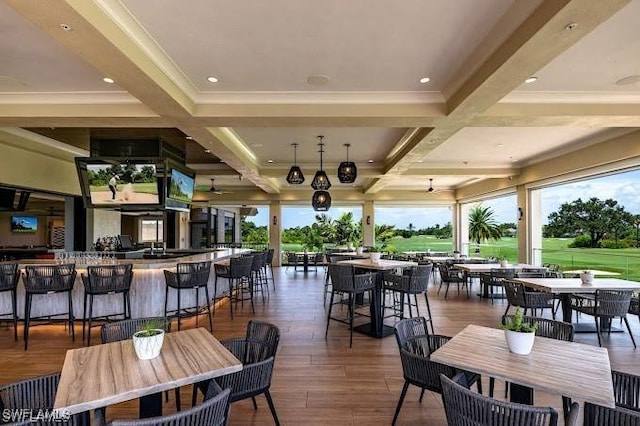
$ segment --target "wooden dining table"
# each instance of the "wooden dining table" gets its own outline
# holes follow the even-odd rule
[[[140,417],[154,417],[162,414],[162,392],[168,390],[221,376],[242,370],[242,363],[230,352],[205,328],[195,328],[166,334],[160,356],[150,360],[138,360],[134,350],[132,340],[128,340],[68,350],[65,357],[54,405],[54,409],[73,414],[99,408],[129,400],[140,398]]]
[[[624,290],[640,291],[640,282],[637,282],[614,278],[595,278],[592,284],[586,285],[578,278],[529,278],[524,277],[513,279],[522,283],[526,286],[536,290],[543,291],[559,295],[563,312],[563,321],[572,323],[572,314],[571,295],[575,293],[595,293],[597,289],[616,290]],[[596,332],[595,327],[591,324],[579,323],[574,325],[574,332]],[[620,331],[612,328],[611,331]]]
[[[435,362],[478,373],[510,382],[510,398],[514,402],[534,404],[533,389],[535,389],[608,407],[615,407],[610,361],[607,349],[590,345],[552,339],[536,336],[532,351],[529,355],[517,355],[509,351],[503,330],[475,325],[469,325],[441,347],[431,354],[430,359]]]
[[[394,334],[394,328],[383,324],[384,319],[382,310],[383,288],[383,272],[388,270],[401,269],[419,265],[415,262],[390,260],[382,259],[378,261],[373,261],[370,259],[353,259],[349,260],[338,261],[337,264],[342,264],[351,265],[357,268],[377,272],[376,277],[376,284],[372,299],[370,303],[370,323],[364,324],[354,327],[354,331],[377,338],[381,338],[389,335]]]

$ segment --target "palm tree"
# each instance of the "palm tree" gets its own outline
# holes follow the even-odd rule
[[[478,205],[470,210],[469,217],[469,238],[477,244],[479,245],[482,241],[491,239],[498,240],[501,238],[501,231],[494,218],[494,211],[489,207],[483,207],[482,205]]]

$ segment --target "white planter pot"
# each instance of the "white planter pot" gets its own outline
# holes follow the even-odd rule
[[[153,329],[159,333],[148,337],[144,335],[144,331],[136,332],[133,336],[133,343],[135,352],[139,359],[146,360],[156,358],[160,353],[164,339],[164,330],[160,329]]]
[[[592,285],[594,281],[594,274],[592,273],[582,273],[580,274],[580,278],[581,280],[583,285]]]
[[[505,268],[509,265],[508,260],[500,260],[500,262],[499,262],[501,267]]]
[[[356,252],[356,254],[361,255],[363,254],[363,247],[357,247]]]
[[[371,252],[370,255],[370,260],[373,262],[379,262],[381,257],[381,253],[379,252]]]
[[[508,348],[513,353],[522,355],[526,355],[530,353],[532,349],[535,338],[535,332],[519,332],[508,330],[504,330]]]

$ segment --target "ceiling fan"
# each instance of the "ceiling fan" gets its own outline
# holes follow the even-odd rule
[[[215,179],[213,178],[211,178],[211,186],[209,191],[217,195],[227,194],[231,194],[233,192],[229,191],[226,191],[217,189],[214,184]]]
[[[434,188],[433,185],[433,178],[430,178],[429,181],[429,186],[426,190],[427,193],[435,193],[446,192],[450,192],[453,190],[447,189],[442,189]],[[419,191],[413,191],[416,192],[425,192],[425,190],[421,190]]]

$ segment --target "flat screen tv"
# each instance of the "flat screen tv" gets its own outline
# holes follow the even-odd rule
[[[36,233],[38,226],[38,218],[34,216],[11,216],[11,231],[15,233]]]
[[[111,159],[95,158],[75,158],[86,207],[98,208],[131,209],[149,209],[161,207],[161,192],[160,187],[163,187],[164,175],[162,162],[156,162],[151,159]]]
[[[195,183],[194,177],[190,176],[175,168],[171,169],[170,179],[168,186],[167,197],[173,200],[185,203],[189,203],[192,201]]]

